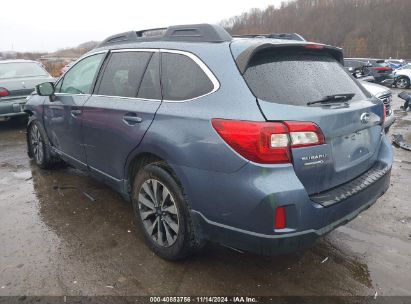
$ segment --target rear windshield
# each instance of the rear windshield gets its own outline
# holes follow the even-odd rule
[[[351,77],[344,69],[339,62],[330,55],[326,54],[307,51],[294,51],[286,50],[278,51],[268,50],[257,54],[252,59],[244,75],[245,79],[253,93],[259,99],[275,103],[305,106],[307,102],[320,100],[329,95],[353,93],[355,94],[352,101],[360,100],[366,98],[365,94]]]
[[[6,63],[0,64],[0,79],[12,78],[27,77],[44,76],[48,76],[47,72],[42,68],[41,68],[39,64],[32,62],[16,62],[14,63]]]

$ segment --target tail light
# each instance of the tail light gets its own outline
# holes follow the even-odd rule
[[[0,97],[5,97],[9,95],[9,91],[6,89],[2,87],[0,87]]]
[[[320,49],[324,49],[324,45],[316,44],[308,44],[303,46],[305,47],[303,48],[308,49],[316,49],[316,50]]]
[[[324,144],[324,137],[321,131],[317,125],[311,122],[296,122],[292,121],[280,122],[259,122],[213,119],[212,124],[214,128],[227,144],[246,159],[259,163],[270,164],[292,163],[291,152],[291,148],[297,148]]]
[[[376,70],[374,71],[391,71],[392,69],[388,67],[377,67],[372,69]]]
[[[275,211],[274,222],[274,228],[277,229],[282,229],[286,228],[286,222],[285,207],[277,207]]]

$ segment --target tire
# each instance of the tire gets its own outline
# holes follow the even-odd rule
[[[402,77],[398,78],[395,82],[395,87],[401,89],[406,89],[410,87],[410,79],[406,77]]]
[[[195,229],[190,214],[190,209],[181,187],[173,176],[168,171],[165,163],[161,162],[147,165],[138,171],[133,182],[133,188],[132,199],[135,221],[142,231],[146,242],[153,252],[164,259],[171,260],[177,260],[182,259],[192,254],[202,248],[204,244],[196,235]]]
[[[48,140],[44,129],[39,122],[35,120],[28,126],[27,140],[28,146],[28,153],[29,157],[33,159],[40,168],[45,169],[50,169],[56,166],[56,165],[62,161],[56,156],[54,156],[50,148],[50,145]]]

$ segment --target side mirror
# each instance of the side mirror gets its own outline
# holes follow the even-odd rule
[[[55,90],[53,82],[45,82],[36,86],[36,91],[38,95],[43,96],[50,96],[54,95]]]

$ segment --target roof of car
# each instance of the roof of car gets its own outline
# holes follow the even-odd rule
[[[154,46],[158,45],[163,48],[166,45],[171,45],[176,42],[180,43],[212,43],[216,44],[241,40],[250,40],[254,43],[262,42],[267,43],[268,41],[273,44],[280,44],[294,42],[306,42],[302,36],[296,33],[282,33],[260,34],[251,34],[231,36],[222,26],[210,24],[190,24],[188,25],[177,25],[164,28],[159,28],[135,31],[131,31],[113,35],[107,38],[98,45],[96,49],[106,49],[130,47]]]
[[[344,58],[347,60],[355,60],[362,61],[366,60],[367,61],[385,61],[384,59],[374,58]]]
[[[208,42],[215,43],[231,41],[232,37],[224,28],[218,25],[204,24],[190,24],[188,25],[177,25],[164,28],[158,28],[135,31],[131,31],[113,35],[107,38],[99,44],[98,48],[106,46],[137,42],[169,41],[188,42]]]
[[[38,62],[33,60],[19,59],[7,59],[5,60],[0,60],[0,63],[26,63],[31,62],[38,63]]]

